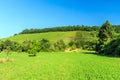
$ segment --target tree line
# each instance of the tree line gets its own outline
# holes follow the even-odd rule
[[[81,25],[83,26],[77,25],[73,25],[75,26],[66,26],[56,27],[50,28],[36,29],[26,29],[20,32],[19,34],[27,34],[38,33],[51,32],[64,31],[99,31],[100,27],[101,26],[87,26]],[[111,25],[114,29],[116,33],[120,33],[120,25]],[[16,34],[15,33],[15,35],[16,35]]]
[[[98,31],[100,27],[98,26],[91,26],[93,27],[89,26],[87,26],[81,25],[83,26],[77,25],[73,26],[66,26],[56,27],[50,28],[36,29],[26,29],[19,33],[20,34],[26,34],[39,33],[50,32],[63,31]]]
[[[48,40],[47,39],[35,40],[27,40],[22,43],[19,43],[15,41],[7,40],[2,41],[1,39],[0,44],[0,51],[7,51],[22,52],[26,52],[33,55],[33,54],[36,55],[36,53],[41,52],[63,52],[67,49],[71,50],[69,51],[77,49],[79,48],[79,49],[94,50],[95,48],[96,42],[92,41],[86,40],[86,38],[84,37],[80,39],[79,40],[79,36],[77,37],[76,35],[76,38],[72,40],[68,43],[66,43],[62,40],[59,40],[53,43],[52,43]],[[79,31],[77,34],[79,35]],[[84,34],[83,36],[85,36]],[[90,38],[89,36],[88,38]]]

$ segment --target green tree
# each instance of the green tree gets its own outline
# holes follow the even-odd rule
[[[22,52],[27,52],[30,48],[31,41],[27,40],[23,42],[21,48],[22,48]]]
[[[49,40],[45,39],[42,39],[40,42],[40,51],[46,52],[50,51],[51,44]]]
[[[102,26],[99,31],[98,36],[98,44],[96,46],[96,51],[100,53],[103,53],[104,49],[104,46],[108,44],[114,37],[114,30],[109,21],[106,21]]]
[[[38,51],[39,53],[39,44],[40,46],[39,42],[34,40],[33,42],[32,40],[29,46],[29,48],[27,52],[28,52],[28,56],[36,56],[37,54]]]
[[[55,43],[54,44],[55,50],[58,51],[65,51],[66,47],[66,45],[63,40],[60,40]]]
[[[119,56],[120,56],[120,38],[119,38],[112,40],[109,44],[105,45],[104,50],[104,54],[106,55]]]
[[[71,49],[72,50],[76,49],[76,42],[74,41],[70,41],[68,44]]]

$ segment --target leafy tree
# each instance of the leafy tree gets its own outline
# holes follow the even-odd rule
[[[96,44],[96,42],[94,41],[89,41],[85,43],[83,47],[83,49],[88,50],[95,50]]]
[[[76,42],[74,41],[70,41],[69,44],[68,44],[71,49],[72,50],[76,49]]]
[[[63,40],[60,40],[55,43],[54,44],[55,50],[58,51],[64,51],[66,49],[66,45]]]
[[[46,52],[50,51],[50,47],[51,47],[50,41],[46,39],[42,39],[40,42],[40,51],[46,51],[44,52],[48,51]]]
[[[40,49],[40,45],[38,41],[33,40],[33,42],[32,40],[29,44],[29,47],[27,51],[29,56],[36,56],[37,55],[37,51],[38,53]]]
[[[106,55],[119,56],[120,56],[120,38],[118,38],[113,40],[110,42],[110,43],[104,46],[104,54]]]
[[[9,60],[9,57],[11,53],[9,52],[12,51],[13,43],[13,42],[9,40],[5,40],[3,43],[3,49],[6,53],[6,60]]]
[[[22,48],[22,52],[27,52],[30,48],[31,41],[27,40],[23,42],[21,48]]]
[[[3,51],[4,47],[4,42],[2,41],[0,41],[0,51]]]
[[[106,21],[102,26],[99,31],[98,36],[98,44],[96,46],[96,51],[100,53],[103,53],[104,49],[103,51],[104,46],[110,42],[114,37],[114,30],[112,26],[110,25],[109,21]]]

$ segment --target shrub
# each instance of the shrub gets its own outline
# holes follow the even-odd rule
[[[35,49],[29,49],[28,52],[28,56],[33,57],[31,56],[36,56],[37,52]]]
[[[51,45],[49,40],[45,39],[43,39],[40,41],[40,45],[39,48],[40,46],[40,51],[47,52],[51,51],[50,50]]]
[[[68,44],[71,49],[72,50],[76,49],[76,42],[74,41],[70,41]]]
[[[63,40],[61,40],[57,41],[55,44],[54,42],[55,51],[65,51],[66,47],[66,45]]]

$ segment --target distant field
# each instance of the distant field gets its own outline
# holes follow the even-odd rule
[[[49,32],[43,33],[29,34],[23,34],[10,37],[3,39],[4,40],[8,39],[14,41],[22,42],[26,40],[40,40],[44,38],[44,39],[48,39],[51,43],[52,41],[52,43],[62,39],[63,40],[67,43],[72,40],[74,40],[77,35],[75,35],[79,32],[77,31],[70,31],[66,32]],[[94,32],[80,31],[79,30],[80,39],[82,35],[84,38],[85,36],[88,37],[89,35],[90,39],[91,40],[93,40],[97,38],[93,36],[92,37],[91,32],[93,35],[97,34],[93,31]]]
[[[14,61],[12,62],[0,63],[0,80],[120,80],[120,59],[118,58],[114,58],[110,57],[100,56],[92,54],[87,54],[82,52],[74,53],[62,53],[58,52],[60,53],[40,53],[36,56],[38,57],[28,57],[27,54],[15,54],[15,53],[10,56]],[[5,52],[4,54],[0,54],[0,59],[6,57]],[[89,53],[88,51],[87,53]]]
[[[52,42],[54,42],[61,39],[65,41],[65,42],[69,42],[71,40],[75,38],[76,34],[76,32],[75,31],[72,31],[68,32],[52,32],[42,33],[28,34],[23,34],[11,37],[5,39],[7,39],[15,41],[22,42],[26,40],[40,40],[44,38],[45,39],[47,39],[51,41]]]

